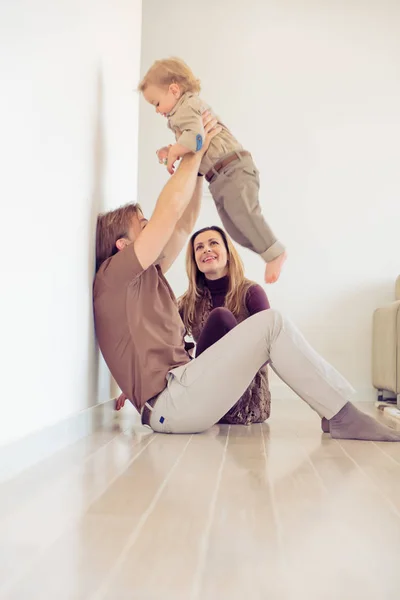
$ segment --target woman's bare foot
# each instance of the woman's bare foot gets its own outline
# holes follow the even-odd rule
[[[287,253],[283,252],[282,254],[277,257],[277,258],[266,264],[265,275],[265,283],[273,283],[277,281],[280,275],[282,267],[287,257]]]

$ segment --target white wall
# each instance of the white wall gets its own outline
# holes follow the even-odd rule
[[[138,106],[134,89],[139,73],[141,16],[141,0],[14,0],[10,3],[3,0],[0,5],[0,162],[1,166],[0,187],[1,209],[0,233],[2,261],[0,326],[1,336],[1,388],[0,445],[16,439],[109,398],[110,380],[94,343],[91,293],[94,270],[94,239],[96,214],[100,210],[122,204],[136,198]]]
[[[267,289],[272,306],[281,309],[295,321],[314,345],[361,390],[360,399],[373,397],[370,385],[371,319],[374,307],[392,299],[395,276],[400,272],[400,72],[398,66],[400,51],[400,5],[397,0],[343,1],[248,0],[243,2],[205,0],[200,4],[194,0],[188,0],[182,5],[176,0],[164,4],[156,0],[147,0],[143,8],[142,51],[142,74],[155,59],[175,54],[184,58],[202,80],[204,97],[252,153],[261,172],[261,202],[270,223],[288,249],[289,258],[280,282]],[[139,148],[139,198],[149,212],[167,175],[156,161],[155,150],[171,140],[165,121],[141,100]],[[241,250],[249,277],[262,281],[263,268],[259,258]],[[182,257],[172,271],[170,279],[177,293],[182,293],[186,284]],[[211,198],[205,197],[199,226],[219,222]]]

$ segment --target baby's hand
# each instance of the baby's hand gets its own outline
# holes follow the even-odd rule
[[[167,163],[168,155],[171,145],[163,147],[162,148],[156,151],[157,156],[160,164],[162,164],[166,165]]]

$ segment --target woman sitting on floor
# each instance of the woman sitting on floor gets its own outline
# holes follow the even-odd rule
[[[239,323],[258,312],[271,308],[265,292],[261,286],[245,278],[243,264],[229,237],[220,227],[212,226],[200,230],[193,234],[188,244],[186,258],[186,269],[189,281],[189,288],[179,301],[180,313],[188,335],[192,336],[196,344],[196,357],[216,342]],[[265,421],[270,415],[271,398],[268,380],[268,368],[265,364],[256,374],[246,391],[238,401],[219,422],[223,423],[248,425]]]

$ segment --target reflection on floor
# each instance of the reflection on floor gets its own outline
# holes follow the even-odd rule
[[[271,420],[267,424],[244,427],[217,426],[205,434],[190,436],[162,436],[123,419],[113,430],[97,433],[0,486],[0,598],[10,600],[229,600],[396,600],[400,597],[400,445],[334,441],[320,432],[318,416],[300,402],[274,402]],[[372,406],[362,405],[363,409],[380,416]]]

